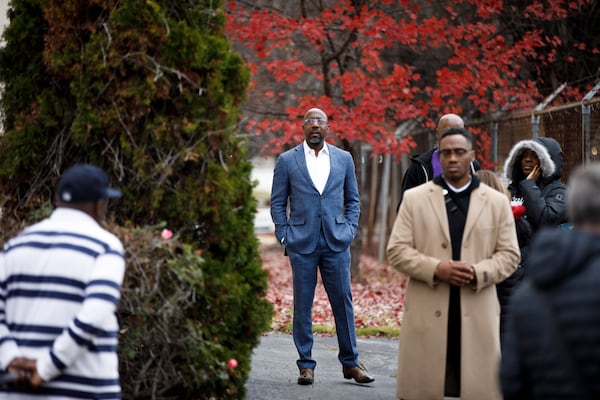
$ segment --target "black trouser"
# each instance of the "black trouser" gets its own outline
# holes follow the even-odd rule
[[[461,359],[461,316],[460,293],[460,287],[450,285],[450,294],[448,314],[447,343],[447,349],[446,366],[444,396],[460,397],[460,381]]]

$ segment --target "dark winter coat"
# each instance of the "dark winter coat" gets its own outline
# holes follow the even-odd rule
[[[566,205],[565,201],[566,185],[560,182],[562,171],[562,153],[559,143],[552,138],[541,137],[531,140],[519,141],[511,150],[505,164],[505,176],[510,182],[508,189],[511,194],[513,205],[521,204],[525,206],[525,215],[515,222],[521,254],[521,263],[513,275],[497,286],[498,295],[501,308],[501,331],[504,331],[505,323],[510,307],[511,296],[519,283],[527,273],[530,242],[537,231],[542,227],[555,227],[566,221]],[[521,163],[525,150],[533,150],[539,158],[542,175],[538,181],[527,180],[522,170]]]
[[[431,162],[435,149],[432,149],[427,152],[411,156],[411,164],[404,174],[401,189],[401,197],[403,197],[404,192],[408,189],[417,186],[426,182],[433,178],[433,168]]]
[[[565,198],[566,186],[560,182],[562,171],[562,151],[558,142],[552,138],[541,137],[531,140],[525,140],[518,143],[512,148],[505,163],[505,170],[506,178],[511,182],[508,187],[514,202],[522,200],[526,208],[526,218],[532,226],[534,232],[542,226],[557,226],[566,221],[566,207]],[[540,166],[542,170],[542,175],[538,182],[526,179],[521,167],[521,161],[525,150],[531,150],[535,152],[540,160]]]
[[[600,280],[600,236],[575,229],[567,231],[545,229],[538,233],[532,244],[527,277],[515,292],[506,331],[503,337],[500,377],[505,400],[520,399],[600,399]],[[559,349],[564,345],[564,353]]]

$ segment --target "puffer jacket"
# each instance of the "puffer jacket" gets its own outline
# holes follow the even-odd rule
[[[530,242],[538,230],[542,227],[556,227],[566,221],[566,204],[565,200],[566,186],[560,180],[562,173],[562,151],[559,143],[555,139],[544,137],[539,137],[532,140],[523,140],[514,145],[505,162],[505,178],[510,181],[508,188],[512,197],[512,206],[525,206],[525,214],[515,221],[521,254],[521,262],[515,273],[497,286],[498,297],[501,307],[501,333],[505,331],[506,319],[509,312],[512,294],[527,272]],[[521,163],[525,150],[533,150],[539,158],[542,174],[538,181],[528,180],[522,170]]]
[[[575,228],[569,231],[544,228],[537,234],[532,243],[527,277],[515,292],[506,330],[503,339],[500,377],[504,400],[523,399],[537,400],[570,399],[600,399],[600,339],[600,273],[600,236],[596,233],[588,233]]]

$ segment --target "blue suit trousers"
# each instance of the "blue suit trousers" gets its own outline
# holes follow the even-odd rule
[[[338,358],[343,367],[353,367],[358,365],[358,361],[353,304],[351,289],[350,258],[350,251],[349,247],[340,252],[334,252],[329,248],[321,231],[319,243],[314,252],[310,254],[303,254],[287,251],[293,271],[294,314],[293,318],[293,339],[299,355],[297,362],[298,368],[316,368],[316,361],[312,359],[313,336],[312,327],[312,309],[317,279],[317,268],[319,268],[323,284],[329,299],[334,317],[339,349]]]

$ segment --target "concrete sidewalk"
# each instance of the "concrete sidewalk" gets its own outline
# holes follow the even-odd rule
[[[297,354],[291,334],[270,333],[261,337],[261,343],[253,352],[250,376],[246,384],[248,400],[335,400],[339,399],[348,400],[360,399],[377,400],[395,400],[398,340],[385,338],[357,338],[360,359],[375,379],[374,383],[363,385],[357,384],[352,380],[343,379],[342,368],[337,358],[338,349],[336,337],[314,335],[313,357],[317,362],[314,385],[297,385],[298,369],[296,365]]]

